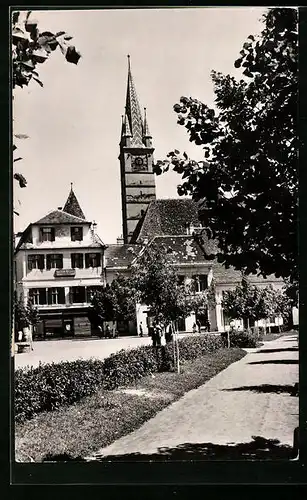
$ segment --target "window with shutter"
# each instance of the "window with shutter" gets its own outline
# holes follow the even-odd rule
[[[42,227],[40,230],[40,240],[43,241],[54,241],[55,239],[55,228],[51,227]]]
[[[86,268],[93,267],[93,268],[98,267],[100,267],[101,263],[101,255],[98,253],[91,253],[85,255]]]
[[[75,254],[71,254],[71,265],[73,269],[76,268],[83,268],[83,254],[79,253]]]
[[[33,269],[44,269],[44,255],[36,254],[31,254],[33,255],[28,255],[28,268],[30,272]]]
[[[63,267],[63,254],[51,254],[47,255],[47,269],[62,269]]]
[[[81,227],[71,227],[71,241],[82,241],[83,239],[83,228]]]

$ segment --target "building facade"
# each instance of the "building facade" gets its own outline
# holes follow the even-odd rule
[[[40,321],[36,328],[36,334],[42,338],[55,337],[70,337],[74,335],[90,335],[94,332],[88,317],[88,310],[91,294],[98,288],[105,284],[104,271],[104,254],[105,246],[96,233],[96,224],[86,220],[72,187],[64,208],[58,208],[39,220],[30,224],[21,236],[15,250],[15,270],[16,290],[18,298],[22,295],[26,305],[30,297],[34,306],[38,309]]]

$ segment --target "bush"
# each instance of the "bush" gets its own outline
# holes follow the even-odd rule
[[[126,385],[148,374],[166,371],[170,371],[174,368],[173,351],[173,344],[171,343],[164,347],[156,348],[149,346],[144,346],[129,350],[122,350],[113,354],[104,360],[80,360],[69,362],[43,364],[36,368],[17,369],[15,373],[15,417],[17,422],[32,418],[35,414],[45,411],[53,411],[60,407],[74,403],[84,397],[92,394],[99,388],[110,390]],[[188,337],[179,340],[180,359],[184,361],[194,359],[222,347],[223,343],[219,336],[203,335],[198,337]]]
[[[233,330],[229,332],[230,342],[230,347],[247,348],[252,348],[256,347],[259,339],[258,335],[250,330]],[[227,332],[223,332],[221,335],[223,341],[223,345],[227,347]]]

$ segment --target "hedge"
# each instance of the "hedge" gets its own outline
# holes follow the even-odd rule
[[[261,334],[260,336],[255,333],[251,331],[243,330],[233,330],[229,332],[230,347],[245,348],[253,348],[257,347],[259,340],[261,340]],[[227,332],[222,332],[221,337],[223,342],[223,346],[227,346],[227,342],[228,340],[227,336]]]
[[[150,346],[143,346],[128,350],[122,350],[113,354],[104,360],[97,360],[93,359],[47,364],[41,364],[36,368],[26,368],[15,370],[15,418],[17,422],[26,420],[43,411],[52,411],[63,406],[72,404],[87,396],[92,395],[99,387],[109,391],[133,382],[148,374],[163,371],[170,371],[174,369],[173,350],[173,344],[171,343],[164,347],[154,348]],[[202,335],[179,339],[180,361],[191,360],[223,347],[221,336]]]

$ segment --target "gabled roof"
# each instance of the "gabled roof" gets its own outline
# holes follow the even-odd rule
[[[89,246],[94,246],[98,247],[102,246],[102,247],[106,248],[106,246],[101,239],[98,234],[91,231],[91,236],[92,244]]]
[[[83,224],[91,224],[90,222],[85,220],[84,218],[78,217],[75,216],[62,210],[56,210],[51,212],[39,220],[32,224],[44,225],[51,224],[64,224],[68,223]]]
[[[185,198],[179,198],[177,199],[161,199],[155,200],[150,203],[146,212],[142,226],[136,239],[136,242],[140,242],[145,238],[151,239],[156,236],[171,235],[184,235],[187,231],[187,224],[198,226],[200,223],[198,216],[198,206],[196,202],[191,199]]]
[[[71,183],[71,189],[69,195],[65,204],[63,208],[63,211],[71,215],[85,220],[85,217],[74,192]]]
[[[141,245],[137,245],[125,244],[121,245],[117,244],[111,244],[106,248],[105,253],[105,263],[107,268],[118,267],[126,267],[131,264],[135,257],[135,253],[137,253],[142,249]]]

